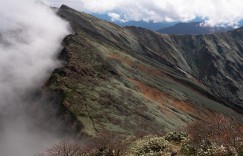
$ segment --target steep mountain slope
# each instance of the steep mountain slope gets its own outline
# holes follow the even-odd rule
[[[207,86],[210,91],[224,103],[232,107],[241,107],[239,110],[242,110],[242,54],[242,37],[243,31],[242,29],[238,29],[234,31],[226,33],[215,34],[207,35],[196,35],[192,36],[188,35],[180,36],[170,36],[160,35],[144,30],[144,31],[132,28],[131,32],[136,35],[141,44],[145,46],[149,51],[158,55],[155,59],[162,62],[162,63],[184,73],[188,78],[191,76],[195,78],[202,83]]]
[[[163,130],[170,130],[184,126],[193,121],[207,117],[216,113],[222,113],[234,115],[239,115],[232,108],[242,113],[243,100],[242,102],[242,74],[243,30],[240,29],[227,33],[197,36],[172,36],[156,33],[145,29],[133,27],[127,27],[123,28],[111,23],[96,18],[87,14],[78,12],[66,6],[62,6],[57,13],[71,23],[74,33],[66,37],[63,42],[64,48],[59,58],[65,61],[64,67],[54,71],[48,83],[49,88],[59,93],[61,101],[60,104],[64,106],[67,111],[71,113],[77,122],[80,132],[91,135],[94,135],[101,131],[106,130],[122,134],[131,134],[149,132],[159,132]]]
[[[173,26],[168,27],[157,30],[159,31],[157,32],[174,35],[177,34],[206,34],[220,32],[224,32],[229,31],[233,29],[232,27],[214,27],[206,26],[204,27],[200,26],[200,23],[202,22],[192,22],[188,23],[179,23]]]

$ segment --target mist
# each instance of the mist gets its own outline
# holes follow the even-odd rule
[[[70,29],[68,23],[64,21],[55,14],[54,10],[37,1],[31,0],[7,0],[5,1],[0,1],[0,86],[0,155],[5,156],[31,156],[41,151],[50,145],[57,142],[60,138],[55,134],[58,132],[48,131],[48,125],[45,129],[41,120],[39,119],[49,115],[44,111],[42,109],[36,109],[36,106],[31,106],[38,104],[39,108],[51,102],[44,96],[36,98],[30,98],[33,94],[34,91],[40,90],[44,83],[49,77],[52,71],[62,64],[56,59],[61,49],[61,42],[66,35],[70,34]],[[49,121],[45,121],[46,126]]]

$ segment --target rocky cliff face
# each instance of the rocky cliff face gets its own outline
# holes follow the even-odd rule
[[[242,90],[242,84],[243,34],[243,30],[239,29],[226,33],[208,35],[182,36],[172,36],[156,33],[145,29],[133,27],[127,27],[123,28],[103,20],[98,19],[90,15],[78,12],[66,6],[62,6],[58,12],[60,16],[70,22],[73,29],[73,34],[66,37],[63,42],[64,48],[60,56],[65,63],[63,68],[56,69],[49,80],[48,87],[52,90],[61,92],[63,97],[62,104],[74,117],[77,122],[82,125],[81,132],[91,135],[94,135],[101,131],[106,130],[122,134],[133,134],[143,132],[159,132],[163,130],[170,130],[184,126],[195,120],[198,120],[217,113],[231,114],[236,115],[243,111]]]

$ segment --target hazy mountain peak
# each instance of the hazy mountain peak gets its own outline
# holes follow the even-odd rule
[[[192,22],[188,23],[178,23],[173,26],[168,27],[164,28],[158,30],[158,32],[162,33],[178,35],[187,34],[207,34],[221,32],[226,32],[234,29],[232,28],[234,27],[227,27],[217,26],[211,27],[213,26],[204,25],[203,22]]]

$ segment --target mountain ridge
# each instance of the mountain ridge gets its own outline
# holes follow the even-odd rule
[[[64,106],[74,117],[77,122],[82,125],[80,131],[89,135],[95,135],[100,131],[105,130],[121,134],[132,134],[150,132],[157,132],[165,130],[171,130],[188,125],[191,122],[205,118],[216,113],[230,114],[235,116],[239,114],[234,111],[242,112],[242,100],[240,96],[242,81],[241,69],[243,67],[241,62],[243,49],[241,40],[243,33],[240,29],[227,33],[208,35],[188,35],[182,36],[161,34],[141,28],[131,27],[120,27],[112,23],[98,19],[90,15],[76,11],[66,6],[62,6],[58,11],[58,15],[70,22],[74,34],[68,36],[63,40],[64,48],[60,56],[65,62],[64,67],[54,71],[49,81],[47,86],[50,90],[62,92],[62,101],[59,103]],[[227,67],[223,65],[228,61]]]

